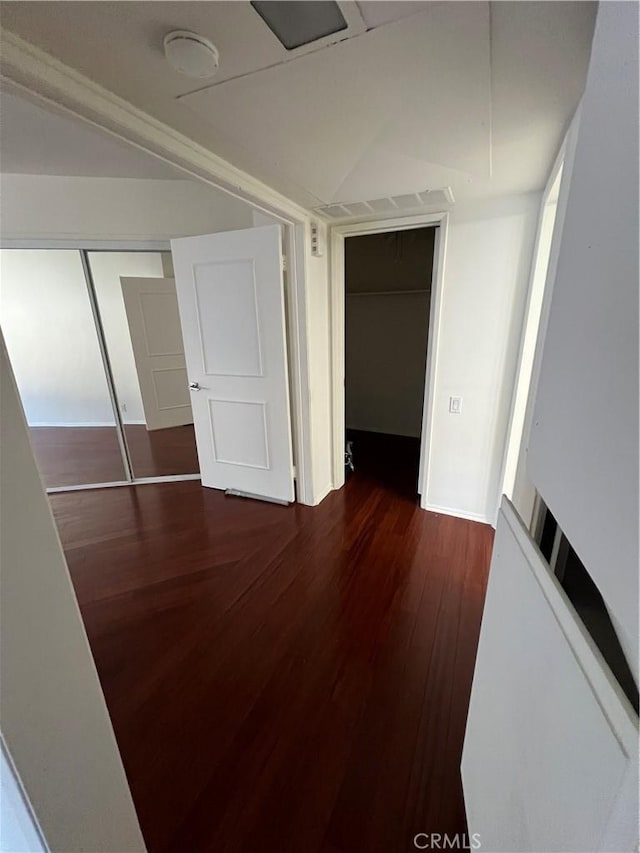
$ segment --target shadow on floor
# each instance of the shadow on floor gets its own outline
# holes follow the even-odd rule
[[[347,429],[347,440],[352,442],[352,454],[355,471],[349,476],[361,479],[367,479],[404,498],[417,502],[419,497],[417,489],[420,451],[420,438],[401,436]]]

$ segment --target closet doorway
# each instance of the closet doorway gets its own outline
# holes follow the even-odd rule
[[[345,474],[375,483],[416,502],[419,492],[421,441],[423,430],[426,374],[437,228],[432,226],[346,236],[344,242],[344,274],[345,381],[344,386]]]

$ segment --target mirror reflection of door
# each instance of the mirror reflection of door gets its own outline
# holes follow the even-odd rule
[[[145,434],[138,425],[128,425],[125,430],[132,462],[136,476],[153,476],[194,472],[198,470],[193,429],[193,419],[174,278],[141,278],[121,277],[121,284],[145,421]]]
[[[121,277],[121,285],[147,430],[160,430],[193,423],[176,291],[174,278],[139,278]]]
[[[134,477],[141,478],[197,474],[199,469],[186,371],[184,365],[184,349],[170,254],[154,252],[90,252],[89,259],[116,388],[121,418]]]

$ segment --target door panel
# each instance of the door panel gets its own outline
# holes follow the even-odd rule
[[[142,399],[147,429],[152,430],[174,427],[192,423],[193,417],[189,392],[181,328],[174,279],[166,278],[121,277],[121,284]]]
[[[191,396],[203,485],[287,501],[294,499],[285,330],[284,297],[280,227],[276,225],[171,241],[189,381],[194,387]]]
[[[263,376],[257,310],[257,297],[254,264],[248,260],[214,263],[200,265],[194,273],[198,315],[207,317],[207,335],[203,339],[204,366],[207,374],[235,376]]]

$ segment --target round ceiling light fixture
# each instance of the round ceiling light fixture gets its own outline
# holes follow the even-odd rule
[[[211,41],[195,33],[188,31],[177,30],[169,32],[164,38],[164,50],[166,59],[173,68],[180,73],[193,78],[208,78],[216,74],[219,64],[219,54],[217,49]]]

